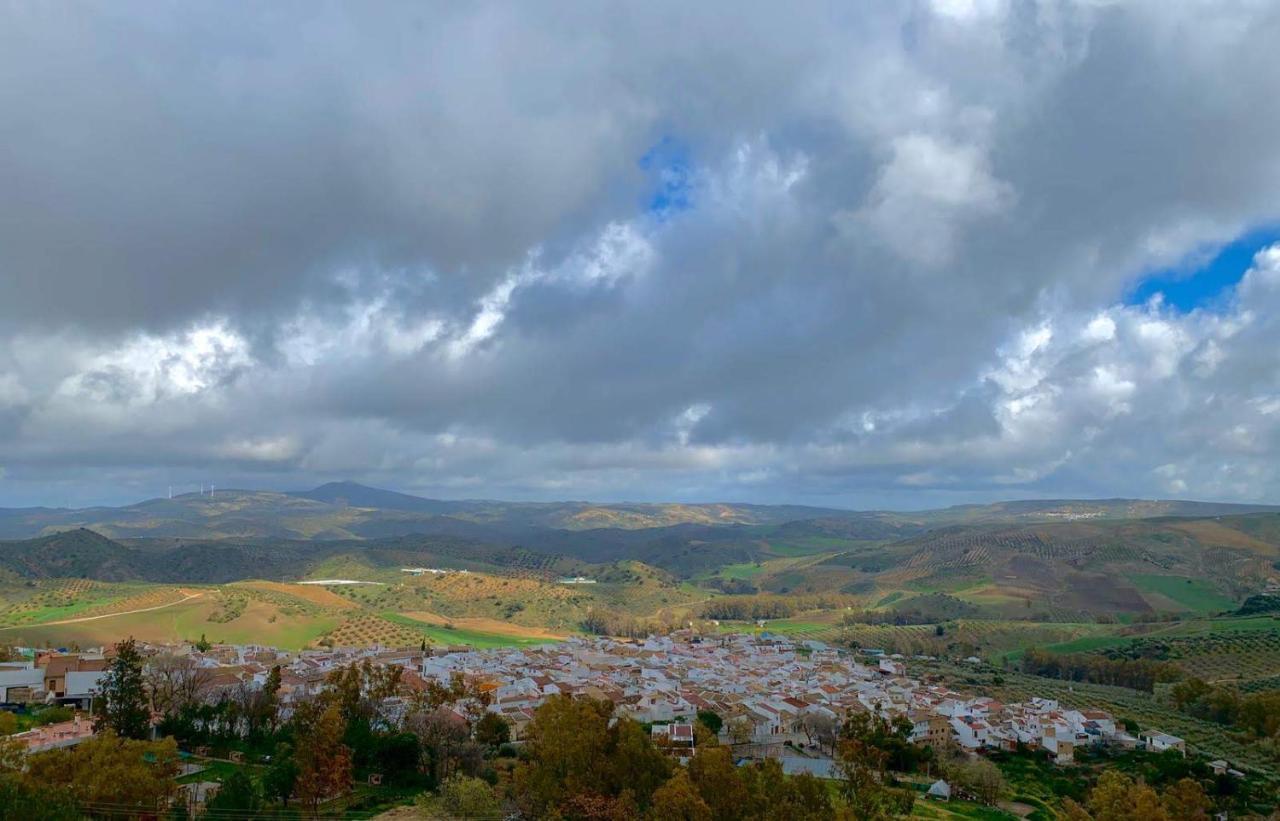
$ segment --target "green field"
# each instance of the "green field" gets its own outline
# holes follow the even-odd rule
[[[1143,593],[1154,593],[1172,601],[1189,611],[1201,614],[1231,610],[1235,605],[1232,599],[1220,593],[1204,580],[1177,576],[1146,574],[1135,574],[1128,577]]]
[[[761,574],[765,569],[762,565],[755,563],[741,563],[725,565],[719,569],[718,574],[723,579],[746,581]]]
[[[1051,652],[1062,653],[1068,653],[1089,652],[1125,646],[1132,642],[1132,638],[1124,636],[1112,635],[1096,635],[1092,636],[1084,636],[1073,640],[1046,645],[1043,649]]]

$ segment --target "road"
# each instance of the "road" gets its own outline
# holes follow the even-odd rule
[[[183,599],[154,606],[93,616],[81,617],[41,623],[40,625],[23,625],[26,626],[47,626],[79,623],[115,617],[158,610],[184,603],[190,600],[204,595],[200,592],[186,594]]]

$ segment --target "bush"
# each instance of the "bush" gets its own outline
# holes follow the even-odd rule
[[[52,706],[34,714],[33,720],[36,725],[40,726],[73,720],[75,714],[74,710],[69,707],[61,706]]]

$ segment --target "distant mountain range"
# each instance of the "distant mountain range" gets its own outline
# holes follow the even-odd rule
[[[504,542],[574,538],[565,534],[602,530],[634,531],[683,526],[759,526],[818,520],[840,522],[849,539],[899,539],[934,528],[958,524],[1019,523],[1172,517],[1198,517],[1280,511],[1280,507],[1169,500],[1036,500],[960,506],[917,512],[859,511],[788,505],[708,504],[602,504],[575,501],[539,503],[434,500],[346,481],[297,492],[222,490],[210,495],[193,493],[167,499],[154,499],[127,506],[77,509],[33,508],[0,508],[0,539],[27,539],[83,527],[115,539],[148,538],[342,540],[383,538],[413,534],[436,534]]]
[[[346,482],[295,493],[224,491],[148,501],[118,508],[0,510],[0,581],[21,586],[38,579],[87,578],[110,582],[223,583],[252,578],[286,580],[309,577],[398,575],[401,567],[445,567],[548,582],[566,574],[608,578],[626,564],[723,593],[851,594],[872,602],[900,597],[906,607],[920,595],[961,596],[970,611],[1013,618],[1076,619],[1083,614],[1225,609],[1280,578],[1280,508],[1183,501],[1105,500],[1019,501],[908,513],[726,504],[663,504],[521,503],[432,500]]]

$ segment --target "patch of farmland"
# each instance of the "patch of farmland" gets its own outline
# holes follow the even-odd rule
[[[78,613],[76,617],[87,617],[107,615],[163,606],[179,602],[187,598],[190,592],[176,587],[163,586],[147,588],[134,594],[111,600],[88,608]]]
[[[457,620],[444,624],[422,622],[405,614],[384,613],[382,618],[413,631],[416,643],[425,637],[432,643],[443,645],[469,645],[478,649],[487,649],[499,647],[536,645],[559,641],[565,637],[541,630],[525,628],[490,619]]]
[[[1179,576],[1144,574],[1135,574],[1128,577],[1143,593],[1153,593],[1173,601],[1181,609],[1197,613],[1206,613],[1230,610],[1235,604],[1233,600],[1220,593],[1204,580]]]
[[[186,640],[193,641],[204,635],[213,643],[261,644],[288,649],[302,649],[338,625],[338,619],[322,615],[287,615],[272,603],[254,600],[246,601],[242,610],[224,621],[212,620],[223,608],[216,596],[205,595],[152,611],[122,613],[79,623],[27,625],[4,629],[4,641],[33,646],[78,644],[83,647],[107,646],[129,635],[142,641],[171,642]]]
[[[266,593],[272,593],[300,600],[326,608],[348,610],[358,606],[349,599],[345,598],[322,586],[285,583],[261,580],[252,581],[240,582],[230,586],[240,589],[246,589]]]
[[[346,619],[323,637],[320,643],[336,647],[366,647],[376,645],[388,647],[408,647],[417,646],[423,640],[423,634],[396,622],[371,614],[361,614]]]

